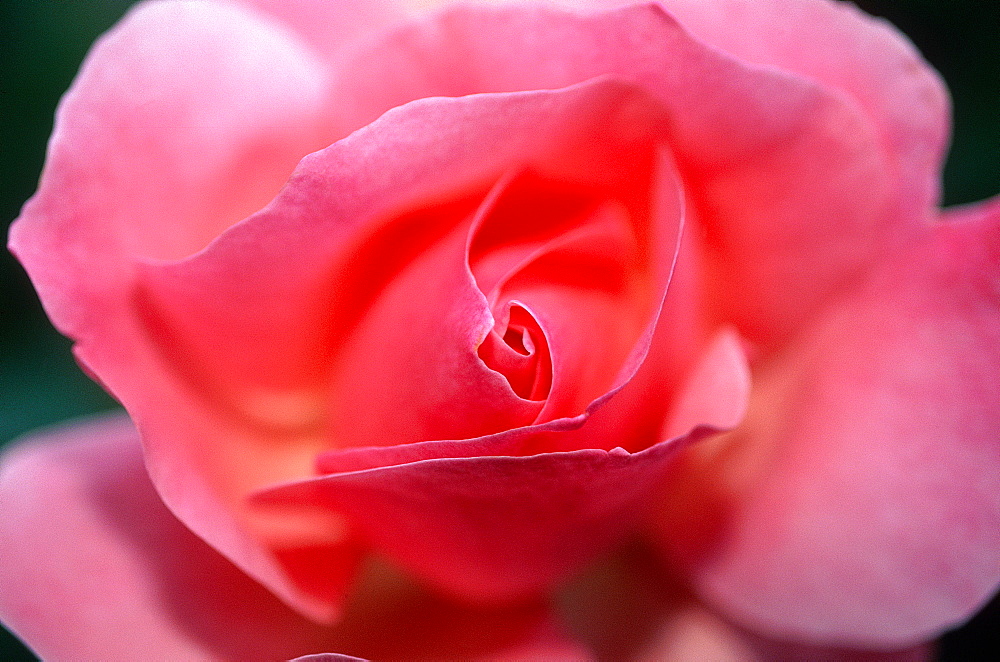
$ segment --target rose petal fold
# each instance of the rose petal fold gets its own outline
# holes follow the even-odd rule
[[[464,598],[489,603],[537,594],[612,545],[636,526],[650,500],[651,490],[660,482],[677,449],[715,432],[709,428],[699,428],[684,438],[666,441],[634,454],[619,448],[608,451],[594,449],[526,456],[432,457],[435,446],[422,449],[431,457],[417,461],[333,474],[259,491],[254,500],[263,507],[331,510],[346,516],[362,538],[413,572],[449,592]]]
[[[716,607],[752,629],[786,639],[870,648],[895,648],[928,639],[968,618],[990,598],[1000,582],[1000,379],[1000,200],[949,214],[912,247],[889,257],[881,267],[835,306],[758,376],[746,424],[729,436],[691,450],[667,489],[660,536],[666,549],[691,572],[699,593]],[[685,503],[700,498],[701,510],[692,512]]]

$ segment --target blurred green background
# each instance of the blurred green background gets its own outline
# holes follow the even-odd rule
[[[89,45],[129,8],[131,0],[2,0],[0,6],[0,220],[9,224],[36,186],[56,102],[70,83]],[[887,17],[909,35],[933,65],[943,74],[953,93],[955,123],[953,145],[944,175],[945,203],[950,205],[980,200],[1000,192],[1000,4],[994,0],[864,0],[856,3],[871,13]],[[33,428],[115,406],[113,401],[79,371],[71,357],[68,342],[51,329],[23,271],[5,250],[0,256],[0,445]],[[1000,619],[996,602],[970,625],[947,636],[941,649],[942,660],[1000,659]],[[35,659],[11,637],[0,630],[0,662]]]

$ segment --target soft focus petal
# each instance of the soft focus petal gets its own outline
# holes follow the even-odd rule
[[[680,435],[700,425],[710,425],[719,429],[730,429],[739,425],[743,420],[750,394],[751,380],[750,370],[741,339],[731,329],[724,329],[718,332],[692,371],[673,405],[670,418],[666,421],[662,437],[669,439]]]
[[[326,637],[322,629],[294,613],[197,538],[170,514],[152,488],[145,471],[137,433],[125,416],[112,416],[42,433],[6,453],[0,479],[0,585],[0,617],[45,660],[282,659],[320,648]]]
[[[405,4],[391,0],[233,0],[238,3],[258,10],[276,18],[295,30],[312,48],[324,58],[332,69],[350,46],[405,16]]]
[[[636,658],[642,662],[683,661],[728,662],[861,662],[928,662],[933,659],[930,646],[922,646],[896,651],[883,652],[858,649],[825,647],[791,643],[763,638],[729,623],[703,606],[691,601],[666,615],[655,639]]]
[[[732,435],[693,450],[668,497],[660,539],[693,574],[697,588],[706,599],[747,626],[785,638],[839,645],[893,648],[930,638],[970,616],[989,599],[1000,581],[1000,378],[1000,201],[957,212],[953,218],[930,228],[924,240],[888,260],[869,280],[844,299],[759,376],[746,425]],[[691,497],[701,500],[699,510],[686,506]]]
[[[557,602],[571,632],[601,660],[632,660],[645,662],[918,662],[930,659],[928,646],[888,652],[818,646],[769,639],[735,625],[696,600],[686,585],[669,571],[644,544],[632,543],[595,563],[560,589]]]

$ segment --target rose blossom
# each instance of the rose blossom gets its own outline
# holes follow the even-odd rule
[[[0,480],[0,615],[42,655],[51,659],[270,659],[330,651],[376,657],[542,658],[623,655],[659,658],[841,655],[912,648],[972,614],[1000,580],[1000,226],[1000,203],[939,213],[937,178],[947,130],[947,100],[939,79],[896,31],[846,5],[826,0],[668,0],[659,4],[572,2],[573,7],[450,5],[422,15],[374,2],[164,0],[142,3],[96,45],[60,107],[40,187],[11,233],[11,247],[27,268],[55,325],[75,341],[76,357],[129,412],[44,433],[8,454]],[[625,637],[592,607],[604,601],[646,615]],[[607,556],[636,536],[657,551]],[[566,583],[560,626],[545,597]]]

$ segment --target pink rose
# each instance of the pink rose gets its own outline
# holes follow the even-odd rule
[[[46,659],[273,659],[328,652],[379,658],[556,658],[849,656],[914,647],[974,613],[1000,583],[1000,202],[940,214],[937,178],[947,131],[947,96],[938,78],[900,34],[845,4],[824,0],[674,0],[606,9],[594,0],[572,7],[455,5],[420,15],[377,2],[163,0],[142,3],[94,47],[59,110],[42,182],[11,233],[11,247],[27,268],[56,327],[75,340],[76,357],[129,411],[42,434],[8,454],[0,481],[0,616]],[[643,615],[617,625],[603,603]],[[655,559],[622,543],[635,538],[656,550]],[[564,585],[561,615],[547,600]]]

